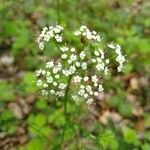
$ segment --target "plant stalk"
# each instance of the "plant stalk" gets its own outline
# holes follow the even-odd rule
[[[69,89],[71,81],[72,76],[69,76],[68,82],[65,93],[64,100],[64,114],[66,122],[68,121],[67,118],[68,118],[67,113],[67,101]]]

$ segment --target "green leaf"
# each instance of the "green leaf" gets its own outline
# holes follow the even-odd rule
[[[34,122],[37,126],[41,127],[45,125],[47,120],[46,116],[43,114],[39,114],[35,116],[35,118]]]
[[[119,107],[122,100],[122,97],[119,95],[115,95],[117,96],[113,96],[109,101],[109,106],[111,107],[118,108]]]
[[[143,145],[142,146],[142,150],[150,150],[150,144],[146,143]]]
[[[128,117],[132,116],[132,107],[129,103],[125,102],[121,102],[118,108],[120,113],[126,117]]]
[[[113,140],[115,139],[115,135],[114,134],[111,130],[107,129],[107,130],[103,132],[103,133],[98,136],[98,140],[101,145],[105,148],[117,149],[118,145],[119,144],[115,141],[117,140]]]
[[[149,41],[146,39],[140,39],[140,42],[138,44],[140,49],[142,53],[150,53],[150,48]]]
[[[13,92],[13,86],[10,84],[3,81],[0,81],[0,101],[11,101],[15,99],[15,96]]]
[[[39,99],[38,101],[37,99],[36,106],[37,108],[41,110],[46,109],[47,105],[47,102],[43,99]]]
[[[123,132],[122,130],[124,139],[127,143],[133,143],[137,141],[137,136],[135,130],[134,130],[130,128],[127,127],[123,128]]]
[[[24,83],[21,83],[25,86],[24,87],[25,92],[30,93],[35,93],[37,89],[35,84],[36,78],[35,74],[32,72],[26,72],[23,77],[23,81],[22,82]]]
[[[55,110],[54,113],[49,115],[48,119],[49,123],[55,123],[57,125],[63,125],[65,121],[64,115],[62,109],[57,109],[59,110]]]
[[[123,70],[126,74],[130,73],[133,69],[133,64],[131,63],[126,63],[123,68]]]
[[[45,141],[41,139],[33,139],[29,141],[29,142],[24,150],[44,150],[45,145],[44,147],[45,144]]]

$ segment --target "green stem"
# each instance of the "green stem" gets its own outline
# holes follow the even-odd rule
[[[67,118],[68,120],[67,107],[67,101],[69,89],[71,81],[72,76],[69,76],[68,83],[65,91],[65,95],[63,100],[64,106],[64,114],[65,120],[65,124],[63,128],[62,138],[61,139],[61,143],[63,144],[65,133],[67,123],[68,125],[68,121]]]
[[[67,118],[68,118],[67,115],[67,101],[69,89],[70,85],[71,79],[72,76],[69,76],[68,82],[65,93],[64,100],[64,112],[66,123],[68,121]]]

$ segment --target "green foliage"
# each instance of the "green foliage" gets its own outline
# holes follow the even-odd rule
[[[63,110],[62,109],[58,109],[58,110],[53,112],[53,114],[50,114],[48,117],[48,121],[49,123],[53,123],[57,125],[63,125],[65,122],[64,113],[63,115]]]
[[[109,129],[103,132],[103,133],[98,136],[98,138],[100,145],[103,145],[101,146],[105,149],[108,148],[106,149],[110,149],[114,150],[118,148],[118,144],[116,140],[115,134]]]
[[[137,140],[137,136],[135,130],[131,129],[132,128],[125,127],[122,132],[123,132],[123,135],[125,142],[130,143],[135,143]]]
[[[36,78],[34,73],[32,72],[26,72],[23,77],[22,82],[23,83],[21,83],[24,88],[24,91],[27,93],[35,93],[36,92],[36,88],[35,84]]]
[[[13,101],[15,98],[13,87],[13,85],[9,83],[3,82],[5,81],[0,81],[0,100],[3,101]]]
[[[142,145],[142,150],[149,150],[150,148],[150,144],[146,143]]]
[[[42,110],[46,109],[47,105],[47,104],[46,100],[45,100],[41,98],[42,99],[38,99],[36,103],[36,108]]]

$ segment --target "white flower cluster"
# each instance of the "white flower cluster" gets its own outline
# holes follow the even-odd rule
[[[103,74],[109,74],[109,69],[110,61],[105,55],[105,50],[101,48],[94,48],[90,51],[88,48],[76,49],[75,47],[67,46],[66,44],[63,46],[59,46],[59,50],[61,51],[61,57],[57,60],[51,60],[46,62],[43,68],[36,71],[36,75],[38,78],[37,83],[36,83],[40,90],[42,95],[46,96],[51,95],[60,97],[64,97],[68,83],[68,81],[71,77],[70,95],[73,100],[77,102],[81,99],[85,100],[88,105],[92,104],[95,98],[98,94],[104,90],[100,80]],[[101,41],[100,36],[94,31],[91,32],[86,26],[81,26],[80,29],[73,33],[77,36],[81,35],[87,37],[87,39],[97,42],[98,43]],[[40,35],[40,43],[50,41],[50,37],[54,37],[59,44],[60,40],[57,39],[55,34],[60,33],[64,28],[59,25],[55,27],[51,28],[51,30],[54,36],[47,35],[48,29],[43,29],[42,33],[41,33],[44,37]],[[112,43],[107,46],[115,50],[115,52],[117,55],[116,61],[119,62],[118,71],[121,71],[125,59],[121,52],[121,47],[117,44],[112,44]],[[49,37],[46,41],[44,40],[45,35]]]
[[[107,45],[109,46],[107,47],[111,47],[109,48],[114,49],[116,54],[117,54],[116,61],[118,62],[119,66],[117,68],[119,73],[121,70],[122,70],[124,62],[125,62],[125,58],[121,51],[121,48],[119,44],[111,43]]]
[[[59,63],[56,65],[55,66],[53,61],[50,61],[46,63],[45,68],[46,69],[40,69],[36,71],[36,75],[39,79],[37,80],[36,84],[41,90],[42,95],[47,97],[49,94],[54,95],[59,97],[63,97],[65,92],[65,88],[67,87],[67,84],[63,82],[61,82],[60,78],[60,74],[59,74],[62,69],[62,67],[60,63]]]
[[[87,26],[83,25],[82,25],[79,30],[75,31],[74,34],[74,35],[79,36],[83,36],[90,40],[94,40],[98,42],[102,41],[101,40],[100,35],[98,35],[96,31],[90,31]]]
[[[93,97],[98,96],[98,94],[104,90],[102,85],[100,84],[98,84],[98,80],[99,82],[97,75],[94,75],[90,77],[86,76],[82,77],[78,75],[76,77],[75,75],[73,79],[74,83],[80,83],[80,85],[77,93],[76,94],[72,94],[71,96],[74,101],[78,102],[78,99],[81,97],[87,101],[85,102],[89,105],[92,104],[93,100]]]
[[[61,32],[62,32],[64,28],[60,25],[56,25],[55,27],[51,26],[47,27],[44,27],[42,31],[38,36],[36,40],[40,49],[43,50],[44,48],[45,43],[46,43],[52,38],[58,42],[62,42],[62,36]]]

